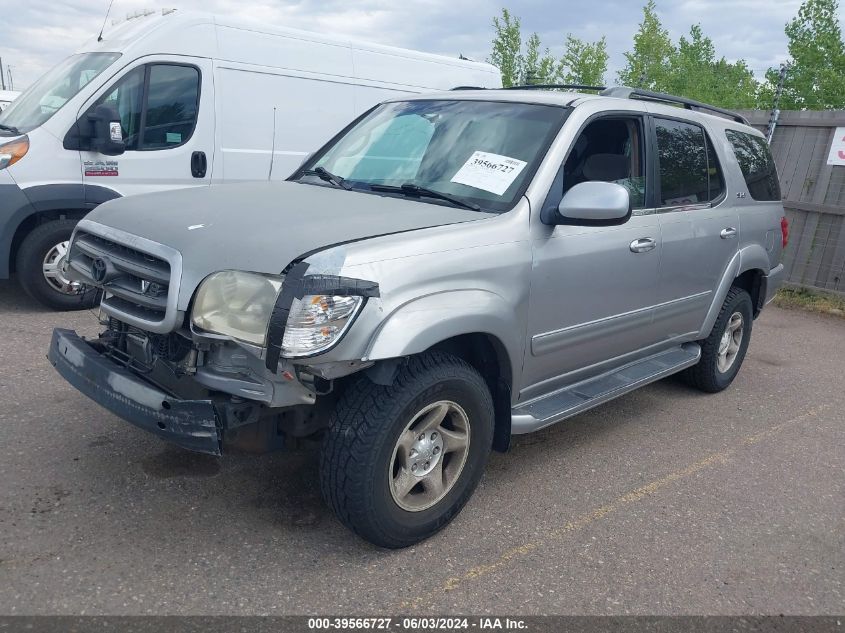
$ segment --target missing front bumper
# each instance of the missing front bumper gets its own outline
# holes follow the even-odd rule
[[[84,340],[71,330],[55,329],[47,358],[62,376],[78,390],[111,412],[136,426],[188,450],[220,456],[222,448],[222,424],[211,400],[182,400],[174,398],[145,382],[129,371],[102,355],[96,344]]]

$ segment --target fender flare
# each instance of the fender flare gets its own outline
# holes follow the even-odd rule
[[[521,367],[524,343],[522,330],[514,327],[514,310],[501,296],[487,290],[471,289],[445,291],[424,296],[401,305],[382,321],[366,348],[363,360],[375,361],[407,356],[420,353],[445,340],[467,334],[483,334],[498,339],[507,354],[511,368],[510,384],[514,384],[516,369]]]
[[[760,270],[765,273],[769,271],[770,265],[767,252],[758,244],[750,244],[736,252],[725,269],[714,294],[713,300],[697,337],[699,339],[706,338],[710,333],[716,320],[727,295],[734,281],[742,274],[750,270]]]

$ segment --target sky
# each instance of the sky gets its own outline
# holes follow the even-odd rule
[[[642,17],[643,0],[600,0],[596,2],[575,2],[571,0],[507,0],[449,0],[114,0],[109,21],[122,21],[129,14],[146,9],[175,8],[182,11],[199,11],[238,16],[268,24],[349,35],[369,41],[453,56],[461,54],[474,59],[487,60],[493,35],[492,18],[505,6],[522,20],[524,38],[535,30],[553,54],[559,55],[567,33],[592,41],[606,34],[610,59],[606,81],[612,85],[625,62],[623,53],[631,48],[633,36]],[[767,68],[777,66],[787,58],[787,43],[783,27],[798,11],[800,0],[657,0],[659,17],[675,41],[697,22],[713,41],[718,55],[733,61],[744,58],[759,79]],[[3,27],[0,49],[4,67],[9,64],[16,89],[23,89],[98,32],[108,7],[108,0],[0,0],[0,23]]]

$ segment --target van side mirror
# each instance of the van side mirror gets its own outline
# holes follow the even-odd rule
[[[630,218],[631,212],[630,196],[628,190],[621,185],[615,183],[600,181],[588,181],[573,186],[562,198],[555,213],[549,219],[548,224],[553,224],[597,226],[610,226],[624,224]]]
[[[90,141],[91,150],[109,156],[115,156],[124,153],[125,145],[122,134],[121,121],[117,109],[112,105],[100,104],[87,117],[92,122],[93,136]]]

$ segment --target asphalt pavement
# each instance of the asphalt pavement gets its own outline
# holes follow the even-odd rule
[[[53,313],[36,305],[7,280],[0,289],[0,614],[706,614],[841,614],[845,612],[845,320],[769,307],[755,324],[750,352],[733,387],[718,395],[700,394],[669,378],[544,431],[516,439],[509,453],[493,455],[481,486],[459,517],[444,531],[414,548],[394,552],[374,548],[344,529],[320,500],[314,451],[216,458],[181,451],[119,420],[65,384],[45,358],[53,326],[70,327],[92,336],[98,329],[93,312]]]

